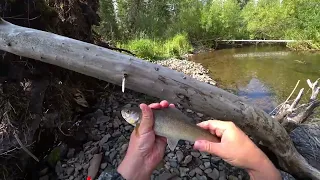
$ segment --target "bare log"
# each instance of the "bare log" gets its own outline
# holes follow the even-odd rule
[[[121,85],[122,78],[126,76],[126,87],[133,90],[181,104],[186,107],[218,119],[232,121],[248,134],[259,140],[277,155],[281,167],[286,171],[294,175],[295,177],[304,178],[320,179],[320,172],[309,164],[298,152],[294,146],[286,130],[276,121],[263,111],[242,101],[239,97],[203,82],[198,81],[181,73],[177,72],[165,67],[147,62],[137,58],[87,43],[50,33],[28,28],[20,27],[1,20],[0,23],[0,49],[18,55],[34,59],[65,68],[103,80],[119,85]]]

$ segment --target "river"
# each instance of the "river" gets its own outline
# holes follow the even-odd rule
[[[219,87],[226,89],[234,93],[247,99],[247,100],[268,112],[272,111],[276,106],[278,104],[284,101],[290,94],[294,88],[298,80],[300,80],[300,84],[292,97],[295,98],[301,88],[305,88],[305,92],[309,92],[303,96],[303,100],[306,101],[310,96],[311,92],[305,80],[309,79],[313,82],[318,78],[320,78],[320,53],[304,52],[294,52],[280,46],[252,46],[248,47],[219,50],[197,54],[191,57],[190,60],[200,63],[210,71],[210,76],[217,81]]]

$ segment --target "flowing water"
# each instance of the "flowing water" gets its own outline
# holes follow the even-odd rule
[[[211,77],[218,82],[218,87],[226,89],[246,98],[251,102],[268,112],[270,112],[278,104],[286,100],[294,88],[298,80],[300,80],[300,84],[291,99],[296,97],[297,94],[301,88],[305,88],[305,94],[302,99],[305,101],[311,96],[306,80],[309,79],[313,82],[320,77],[320,53],[304,52],[296,52],[290,51],[284,47],[276,46],[252,46],[252,47],[218,50],[210,52],[202,53],[195,55],[190,58],[193,61],[201,63],[205,67],[210,70]]]

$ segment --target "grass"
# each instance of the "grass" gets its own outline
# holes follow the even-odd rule
[[[172,38],[165,41],[158,40],[154,40],[146,38],[135,39],[130,41],[126,44],[117,44],[122,48],[124,48],[129,50],[137,55],[137,57],[151,61],[165,59],[173,57],[179,57],[191,51],[192,51],[192,46],[191,46],[187,37],[186,34],[178,34]]]

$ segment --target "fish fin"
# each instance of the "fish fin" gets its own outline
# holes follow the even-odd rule
[[[179,141],[179,139],[175,139],[173,138],[169,139],[168,137],[167,142],[168,146],[171,151],[175,151],[174,150],[177,145]]]

